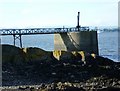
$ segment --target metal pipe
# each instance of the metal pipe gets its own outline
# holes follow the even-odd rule
[[[77,21],[77,27],[79,28],[80,27],[79,22],[80,12],[78,12]]]

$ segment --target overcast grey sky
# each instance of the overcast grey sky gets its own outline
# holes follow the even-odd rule
[[[117,26],[118,24],[118,1],[120,0],[0,0],[0,28],[19,28],[38,27],[61,27],[65,26],[68,27],[68,26],[73,27],[77,25],[76,23],[77,21],[77,12],[80,11],[80,25],[85,26]]]

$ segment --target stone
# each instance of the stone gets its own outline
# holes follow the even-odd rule
[[[110,59],[99,56],[96,56],[95,61],[96,61],[98,65],[100,65],[104,66],[105,65],[109,65],[109,66],[114,64],[115,63],[111,60]]]
[[[27,59],[30,61],[48,61],[52,60],[53,57],[52,52],[50,52],[43,50],[39,48],[34,47],[31,47],[27,48],[23,48],[23,50],[26,54]]]
[[[54,50],[53,53],[54,57],[58,60],[62,60],[64,61],[67,60],[65,61],[73,60],[74,59],[74,55],[70,52],[59,50]]]
[[[21,48],[11,45],[2,45],[2,62],[5,63],[10,63],[8,62],[12,63],[16,63],[19,64],[24,61],[26,61],[26,55],[22,50]]]

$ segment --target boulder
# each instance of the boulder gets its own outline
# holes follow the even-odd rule
[[[11,45],[2,45],[2,62],[5,63],[18,63],[18,64],[26,60],[25,56],[26,56],[24,52],[22,51],[23,50],[18,47]]]
[[[70,62],[68,61],[74,60],[75,56],[70,52],[65,51],[63,52],[62,53],[60,57],[60,60],[66,61]]]
[[[74,59],[74,54],[73,56],[72,52],[65,51],[59,50],[54,50],[53,52],[53,56],[58,60],[69,61]]]
[[[100,65],[113,65],[115,62],[113,60],[99,56],[96,56],[95,61],[96,59],[96,62]]]
[[[81,52],[77,51],[72,51],[72,53],[74,56],[75,60],[82,60],[83,58],[81,54]]]
[[[58,50],[54,50],[53,52],[53,56],[58,60],[67,61],[67,62],[75,60],[82,60],[80,59],[84,60],[84,56],[81,51],[66,51]]]
[[[52,60],[53,57],[52,52],[50,52],[43,50],[39,48],[34,47],[31,47],[27,48],[23,48],[24,53],[25,52],[27,60],[32,61],[48,61]]]

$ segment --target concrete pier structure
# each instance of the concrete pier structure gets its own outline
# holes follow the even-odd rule
[[[78,32],[70,32],[66,33],[54,34],[54,50],[58,50],[69,51],[82,51],[82,50],[86,52],[91,53],[99,54],[98,49],[98,44],[97,31],[80,31]]]

